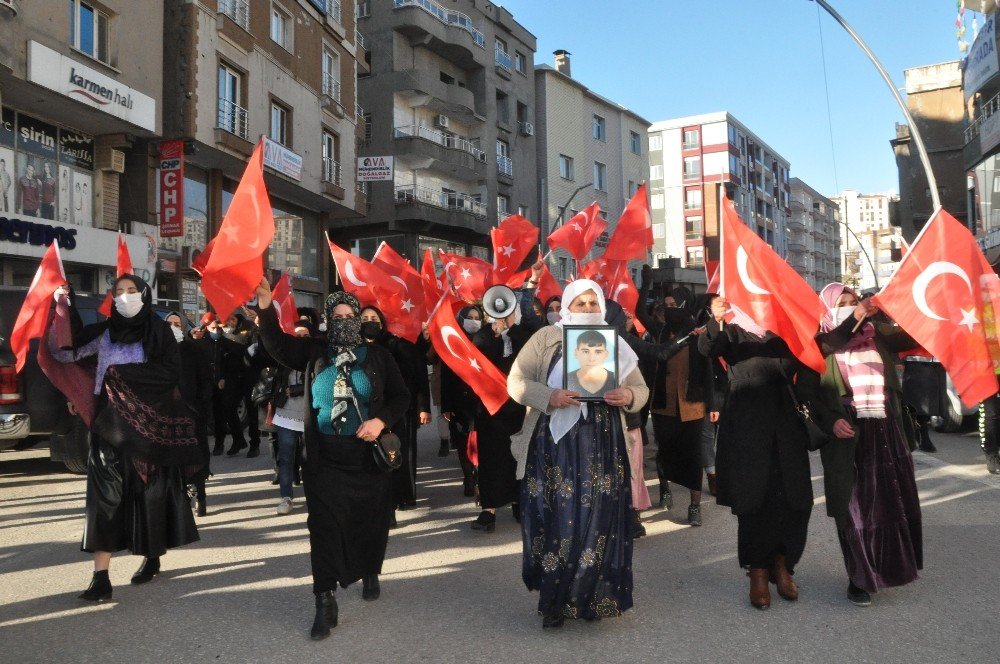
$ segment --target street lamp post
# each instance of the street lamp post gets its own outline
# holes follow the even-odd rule
[[[876,289],[880,289],[876,270],[873,262],[863,243],[847,222],[841,220],[837,220],[840,224],[844,226],[847,230],[854,238],[858,244],[859,249],[866,259],[872,271]]]

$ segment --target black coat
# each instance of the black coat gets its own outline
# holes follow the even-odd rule
[[[818,375],[797,362],[782,339],[769,333],[762,339],[748,333],[737,326],[727,325],[723,330],[713,319],[698,340],[699,351],[709,358],[721,357],[728,364],[728,392],[720,415],[716,464],[718,476],[718,503],[730,507],[735,515],[755,513],[762,506],[775,455],[780,466],[786,500],[793,509],[810,510],[813,500],[809,458],[807,450],[808,437],[795,410],[789,390],[790,377],[799,376],[795,388],[798,399],[808,402],[815,393]]]
[[[328,365],[326,340],[306,337],[301,338],[286,334],[281,329],[274,306],[259,311],[259,325],[260,335],[266,349],[277,362],[290,369],[304,372],[304,393],[307,397],[308,410],[304,425],[304,436],[306,455],[306,470],[310,468],[309,459],[318,459],[317,448],[320,433],[317,427],[318,409],[312,407],[312,381]],[[378,345],[368,345],[365,359],[360,364],[371,384],[371,395],[369,405],[369,416],[383,421],[390,431],[404,415],[409,404],[410,396],[399,370],[389,351]]]
[[[375,343],[388,349],[398,366],[403,380],[411,396],[409,411],[415,416],[420,412],[430,412],[430,395],[429,378],[427,368],[427,343],[420,336],[417,343],[412,343],[395,335],[386,332],[377,338]]]

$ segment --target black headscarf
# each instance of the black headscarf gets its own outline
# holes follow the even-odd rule
[[[683,336],[690,332],[695,326],[695,299],[692,292],[687,287],[679,286],[670,291],[670,295],[674,300],[677,307],[664,307],[665,324],[669,333],[675,336]]]
[[[372,343],[379,343],[385,345],[386,342],[390,334],[387,329],[386,319],[383,313],[379,308],[369,304],[361,309],[362,314],[366,310],[370,310],[374,312],[379,319],[380,328],[377,334],[370,338],[364,335],[363,336],[364,339]],[[366,324],[362,322],[361,326],[363,329]]]
[[[118,306],[112,306],[108,329],[111,341],[118,343],[133,343],[146,340],[152,327],[151,316],[155,316],[152,307],[152,298],[151,289],[145,281],[134,275],[126,274],[116,279],[111,291],[115,293],[119,284],[124,280],[132,281],[141,295],[142,307],[136,315],[129,318],[122,315],[118,310]]]
[[[362,345],[364,341],[360,334],[361,321],[358,317],[361,309],[360,304],[355,296],[345,291],[340,291],[329,294],[325,304],[325,311],[327,322],[328,352],[331,357],[335,357],[340,353],[346,350],[350,350]],[[339,304],[346,304],[354,310],[354,317],[345,319],[334,319],[333,311]]]

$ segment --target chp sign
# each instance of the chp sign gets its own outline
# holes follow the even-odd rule
[[[160,142],[159,188],[160,237],[180,237],[184,235],[183,171],[183,161],[184,145],[183,140],[172,140]]]

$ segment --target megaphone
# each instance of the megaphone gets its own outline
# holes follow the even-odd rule
[[[483,295],[483,308],[490,317],[497,319],[501,319],[505,318],[513,313],[517,306],[516,295],[512,289],[504,285],[496,285],[489,288]]]

